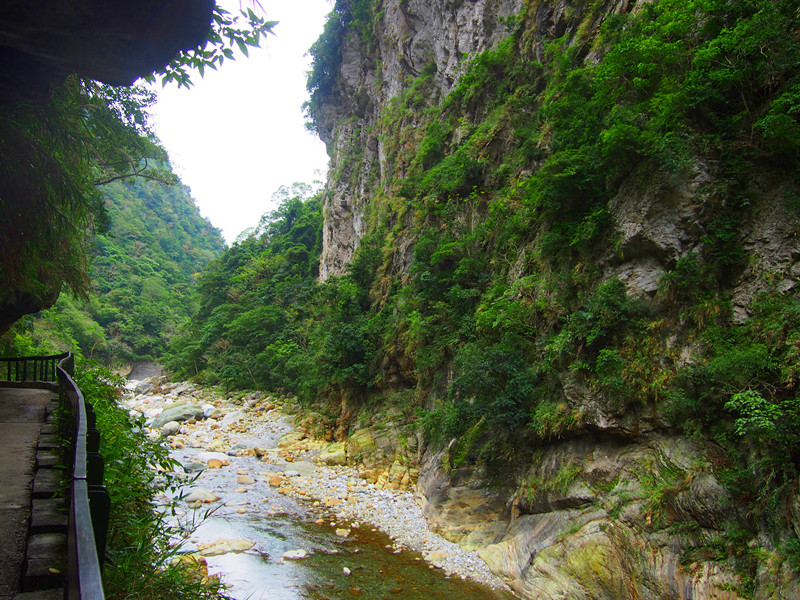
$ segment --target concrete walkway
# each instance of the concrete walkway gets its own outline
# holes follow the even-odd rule
[[[56,394],[47,390],[0,388],[0,459],[3,463],[0,467],[0,600],[12,600],[19,591],[22,567],[27,543],[31,504],[31,487],[34,474],[37,441],[46,417],[46,406]]]

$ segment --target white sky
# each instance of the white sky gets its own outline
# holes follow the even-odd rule
[[[331,9],[331,0],[259,0],[268,20],[280,21],[261,48],[250,48],[250,58],[243,57],[236,49],[237,60],[225,62],[218,71],[206,70],[204,78],[194,73],[192,87],[179,89],[172,83],[163,89],[157,84],[158,102],[152,111],[152,126],[169,153],[174,169],[184,183],[190,187],[202,214],[221,230],[230,245],[243,230],[257,225],[261,215],[276,208],[270,197],[280,186],[300,182],[324,181],[328,162],[324,145],[316,136],[305,129],[301,106],[308,98],[305,85],[310,58],[304,55],[321,33],[325,16]],[[239,0],[217,0],[230,13],[238,14]],[[252,6],[250,0],[242,0],[245,7]]]

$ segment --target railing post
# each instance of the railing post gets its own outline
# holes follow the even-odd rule
[[[101,574],[103,569],[107,542],[108,528],[111,503],[110,496],[105,486],[101,485],[89,485],[88,492],[93,530],[94,530],[95,543]]]

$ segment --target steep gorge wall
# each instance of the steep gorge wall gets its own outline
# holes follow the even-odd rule
[[[430,101],[442,98],[452,89],[470,57],[492,47],[509,34],[509,28],[503,21],[521,10],[523,0],[480,0],[473,2],[450,0],[438,2],[391,0],[381,6],[382,17],[375,22],[375,38],[368,42],[356,35],[346,37],[342,47],[342,59],[335,88],[315,115],[319,134],[328,147],[332,167],[325,198],[325,223],[323,231],[323,250],[320,268],[321,279],[343,274],[366,230],[365,215],[366,205],[379,184],[387,184],[393,169],[388,163],[377,125],[389,100],[394,98],[427,68],[435,64],[435,84]]]
[[[800,533],[797,472],[789,468],[779,497],[781,524],[757,501],[730,482],[736,459],[748,465],[753,482],[765,481],[761,469],[771,441],[758,448],[731,433],[737,412],[726,401],[745,391],[768,395],[776,411],[793,405],[792,318],[785,318],[800,277],[796,172],[780,158],[780,148],[741,167],[734,155],[750,153],[755,133],[714,149],[681,138],[674,167],[669,143],[648,155],[628,135],[639,117],[603,131],[603,153],[590,157],[602,164],[596,181],[573,181],[571,168],[550,161],[566,146],[581,177],[582,146],[558,137],[594,99],[579,75],[603,59],[602,24],[609,20],[648,9],[627,0],[596,2],[532,1],[422,2],[378,1],[370,33],[345,35],[335,84],[312,113],[333,160],[326,190],[321,279],[344,275],[363,243],[379,250],[370,291],[374,312],[401,314],[380,351],[381,393],[415,390],[417,401],[452,434],[426,447],[417,490],[431,524],[456,542],[477,549],[523,598],[654,598],[719,599],[800,597],[796,570],[784,551]],[[510,396],[515,372],[491,360],[512,362],[522,339],[521,359],[537,372],[518,386],[531,401]],[[492,405],[465,430],[447,424],[447,406],[460,406],[459,419],[471,414],[482,389]],[[458,387],[462,362],[482,352],[481,346],[498,349],[475,360],[496,390],[474,378]],[[771,83],[751,117],[768,114],[781,86]],[[702,125],[729,106],[720,101],[689,116]],[[434,357],[424,350],[443,339],[432,327],[457,329]],[[544,192],[528,181],[543,171],[556,171]],[[516,401],[514,421],[486,424]],[[634,90],[635,60],[618,78]],[[486,454],[506,433],[504,457]],[[468,61],[489,48],[491,53],[470,72]],[[436,316],[465,307],[469,318]],[[575,93],[586,102],[558,103]],[[744,455],[734,459],[731,448],[739,443]],[[670,63],[664,52],[649,60]],[[738,412],[746,429],[748,410]]]

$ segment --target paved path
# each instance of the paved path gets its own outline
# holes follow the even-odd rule
[[[0,600],[11,600],[19,588],[21,570],[26,546],[31,502],[31,484],[34,472],[37,439],[45,419],[45,407],[55,394],[46,390],[0,388],[0,459],[3,463],[0,467]]]

